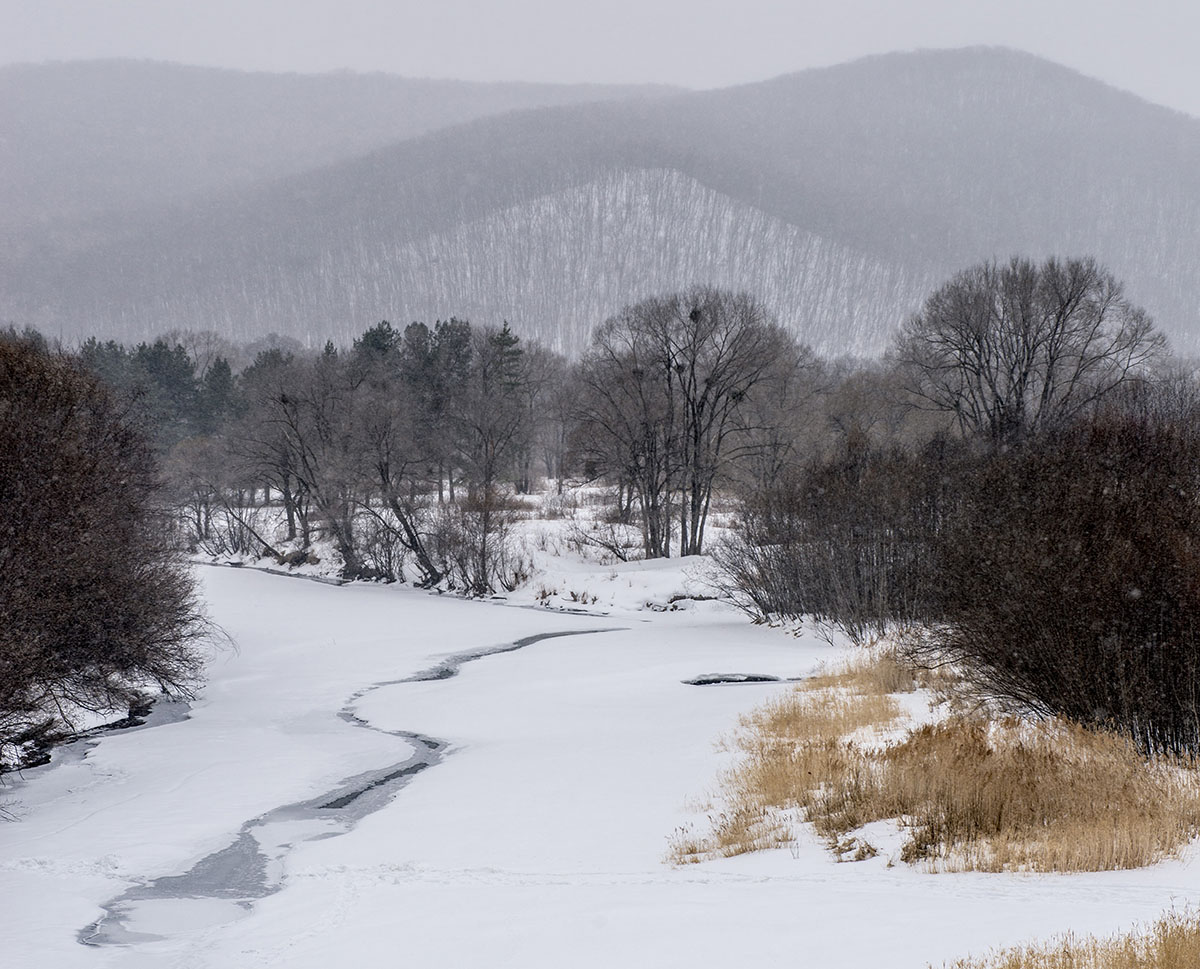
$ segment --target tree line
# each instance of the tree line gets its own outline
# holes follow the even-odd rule
[[[127,397],[158,445],[190,544],[206,551],[304,561],[317,538],[331,541],[346,578],[410,579],[425,587],[443,584],[479,595],[512,588],[527,576],[528,564],[510,540],[514,494],[529,493],[542,479],[598,482],[617,492],[615,517],[639,534],[643,556],[700,555],[715,492],[741,478],[767,475],[794,445],[787,402],[817,366],[813,358],[748,294],[698,287],[631,305],[597,328],[589,352],[575,362],[516,336],[509,327],[478,327],[457,318],[396,328],[386,321],[367,330],[349,346],[308,352],[293,344],[261,347],[248,360],[246,351],[194,333],[131,348],[89,340],[80,349],[81,360]]]
[[[861,642],[889,635],[919,664],[953,664],[990,701],[1125,733],[1145,752],[1200,753],[1200,429],[1200,388],[1195,371],[1170,356],[1161,335],[1108,272],[1091,260],[1014,261],[969,268],[936,291],[898,333],[890,360],[904,407],[941,418],[923,432],[881,433],[855,428],[831,452],[813,454],[769,487],[747,494],[738,535],[718,552],[732,594],[758,618],[810,616],[831,623]]]
[[[1196,591],[1200,390],[1113,275],[1090,259],[1014,260],[971,267],[945,283],[899,331],[884,360],[820,360],[747,294],[701,286],[632,303],[596,328],[587,352],[573,362],[500,328],[456,320],[374,325],[347,346],[309,350],[283,339],[236,347],[211,334],[185,333],[134,347],[89,340],[75,354],[54,353],[37,334],[11,334],[0,343],[25,348],[12,366],[74,388],[74,398],[36,427],[95,409],[128,451],[97,451],[88,466],[133,488],[120,515],[153,524],[131,530],[137,568],[155,566],[168,516],[192,549],[299,564],[332,548],[345,578],[403,580],[484,595],[520,585],[531,567],[512,537],[516,496],[569,478],[607,488],[610,520],[636,537],[645,558],[709,551],[714,505],[736,497],[739,512],[715,547],[728,593],[758,619],[813,616],[862,639],[902,628],[907,649],[921,662],[958,662],[990,696],[1126,731],[1148,750],[1200,749],[1200,595]],[[73,686],[54,687],[40,698],[114,696],[126,677],[149,676],[177,689],[194,663],[190,587],[168,568],[161,612],[182,635],[151,634],[179,667],[133,649],[131,664],[104,674],[98,694]],[[12,463],[6,508],[38,489],[18,474]],[[9,407],[8,451],[26,447],[20,409]],[[106,538],[63,506],[61,522],[83,522],[82,549]],[[15,617],[37,584],[6,590]],[[0,706],[20,708],[21,677],[8,674],[10,696]],[[92,483],[64,492],[64,501],[86,503]],[[43,542],[39,568],[53,573],[52,548]]]

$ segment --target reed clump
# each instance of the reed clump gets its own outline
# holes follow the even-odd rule
[[[1194,912],[1170,912],[1144,931],[1134,931],[1107,939],[1079,938],[1069,935],[1053,942],[1012,948],[981,958],[970,958],[957,961],[948,969],[1194,969],[1200,965],[1200,918]]]
[[[958,714],[932,724],[906,729],[891,687],[912,688],[914,679],[892,667],[898,661],[885,657],[814,678],[743,717],[730,743],[740,760],[721,780],[722,810],[709,815],[711,833],[691,840],[672,860],[727,856],[778,845],[791,838],[792,821],[807,821],[840,858],[862,859],[876,854],[875,848],[855,833],[871,822],[894,819],[905,835],[896,860],[944,870],[1098,871],[1144,867],[1174,855],[1200,832],[1200,776],[1189,761],[1163,756],[1150,760],[1123,736],[1057,720],[994,719]]]

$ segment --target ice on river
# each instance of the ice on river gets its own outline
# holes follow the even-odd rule
[[[676,869],[662,863],[670,832],[690,820],[725,759],[712,745],[744,712],[789,684],[759,681],[694,687],[682,681],[718,671],[790,678],[808,673],[835,653],[822,639],[752,626],[725,606],[701,602],[682,612],[644,608],[648,582],[660,603],[686,580],[677,564],[643,573],[622,565],[610,580],[633,591],[624,603],[608,595],[604,616],[573,615],[374,586],[331,587],[243,570],[200,569],[210,612],[238,645],[215,656],[208,685],[186,720],[102,739],[86,754],[29,772],[0,795],[16,822],[0,825],[0,884],[5,965],[70,967],[483,967],[796,965],[818,967],[913,969],[1036,935],[1122,929],[1196,896],[1200,873],[1185,860],[1135,872],[1067,876],[930,874],[883,860],[840,865],[809,836],[790,848]],[[533,636],[612,629],[543,639],[524,648],[469,658],[450,678],[418,677],[448,660]]]

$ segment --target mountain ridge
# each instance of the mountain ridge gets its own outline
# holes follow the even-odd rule
[[[23,228],[54,218],[76,219],[139,204],[148,193],[151,204],[178,202],[193,194],[220,190],[352,158],[369,150],[483,116],[561,102],[574,103],[612,98],[662,96],[674,90],[657,86],[556,85],[515,82],[487,83],[404,77],[380,73],[275,74],[127,59],[0,66],[0,170],[7,176],[0,188],[0,226]]]
[[[774,312],[827,352],[877,352],[930,286],[964,265],[991,257],[1094,254],[1128,282],[1131,299],[1145,304],[1184,349],[1200,336],[1200,287],[1191,264],[1200,248],[1200,122],[1031,55],[994,48],[883,55],[731,88],[620,101],[542,107],[465,121],[316,168],[210,194],[75,248],[45,246],[0,267],[0,315],[53,327],[74,316],[125,334],[177,327],[316,333],[343,339],[379,319],[472,312],[576,352],[596,322],[597,300],[708,281],[726,264],[740,266],[745,278],[737,288],[774,294]],[[725,252],[694,227],[698,210],[764,227],[760,240],[730,231],[744,250],[763,245],[815,246],[862,270],[859,281],[863,312],[855,314],[849,295],[829,302],[774,278],[790,258]],[[617,281],[573,297],[554,271],[554,252],[537,259],[539,279],[497,255],[491,303],[477,291],[481,255],[503,235],[496,218],[569,249],[576,275]],[[634,225],[596,219],[608,235],[573,230],[577,200],[585,196],[597,212],[627,208]],[[645,272],[611,262],[619,238],[641,240]],[[644,249],[645,234],[665,219],[678,221],[677,235],[657,253]],[[827,268],[811,277],[815,293],[850,286],[841,270]],[[332,267],[318,306],[298,295]],[[662,196],[631,205],[630,186]],[[890,311],[878,302],[884,290],[896,295]],[[408,252],[392,267],[379,254]],[[420,253],[439,251],[437,272]],[[413,275],[420,264],[434,283]],[[613,198],[594,196],[606,184]]]

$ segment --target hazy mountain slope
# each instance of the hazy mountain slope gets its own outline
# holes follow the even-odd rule
[[[779,318],[820,351],[836,353],[851,347],[874,347],[902,313],[915,309],[932,281],[824,239],[715,192],[674,170],[615,171],[596,181],[534,200],[444,233],[435,233],[399,246],[378,248],[374,266],[368,257],[348,260],[325,278],[344,280],[356,270],[375,282],[378,301],[396,307],[399,319],[425,319],[446,314],[446,293],[455,293],[454,305],[471,318],[523,320],[524,332],[570,354],[582,350],[592,326],[625,304],[697,279],[733,289],[750,287]],[[325,305],[337,306],[338,288],[332,289]]]
[[[1103,247],[1111,260],[1188,264],[1200,249],[1184,242],[1200,241],[1200,120],[1151,104],[1053,63],[1011,50],[976,48],[881,56],[747,86],[677,99],[671,113],[678,130],[706,127],[722,156],[710,175],[714,187],[886,257],[954,264],[999,250],[1028,252]],[[758,157],[803,161],[752,186],[740,173],[759,167]]]
[[[639,101],[550,108],[490,118],[404,142],[351,161],[207,199],[119,230],[71,255],[52,245],[0,271],[0,314],[69,334],[90,330],[138,336],[175,326],[214,327],[242,335],[271,330],[346,339],[374,320],[459,314],[488,323],[507,317],[520,329],[573,349],[600,318],[645,293],[710,280],[763,294],[786,320],[827,350],[877,351],[923,291],[964,264],[1009,254],[1092,253],[1110,265],[1183,348],[1194,348],[1200,328],[1200,121],[1155,106],[1027,54],[975,48],[880,57],[736,88]]]
[[[377,73],[308,75],[252,73],[142,61],[111,60],[0,67],[0,228],[48,227],[115,209],[152,206],[209,191],[291,173],[358,156],[374,148],[489,115],[549,105],[664,94],[669,88],[502,83],[490,84],[407,78]]]
[[[516,321],[522,333],[572,355],[582,350],[591,327],[623,304],[698,279],[737,289],[753,279],[755,294],[821,351],[840,352],[851,346],[876,346],[901,311],[915,309],[931,280],[828,241],[715,192],[674,170],[611,170],[598,179],[528,200],[444,230],[410,235],[377,231],[310,247],[295,261],[229,259],[207,284],[183,287],[164,300],[157,285],[116,318],[111,303],[82,308],[84,320],[105,314],[121,331],[147,335],[164,318],[200,320],[243,338],[276,330],[318,344],[332,334],[347,341],[385,316],[399,322],[457,315],[486,322]]]

